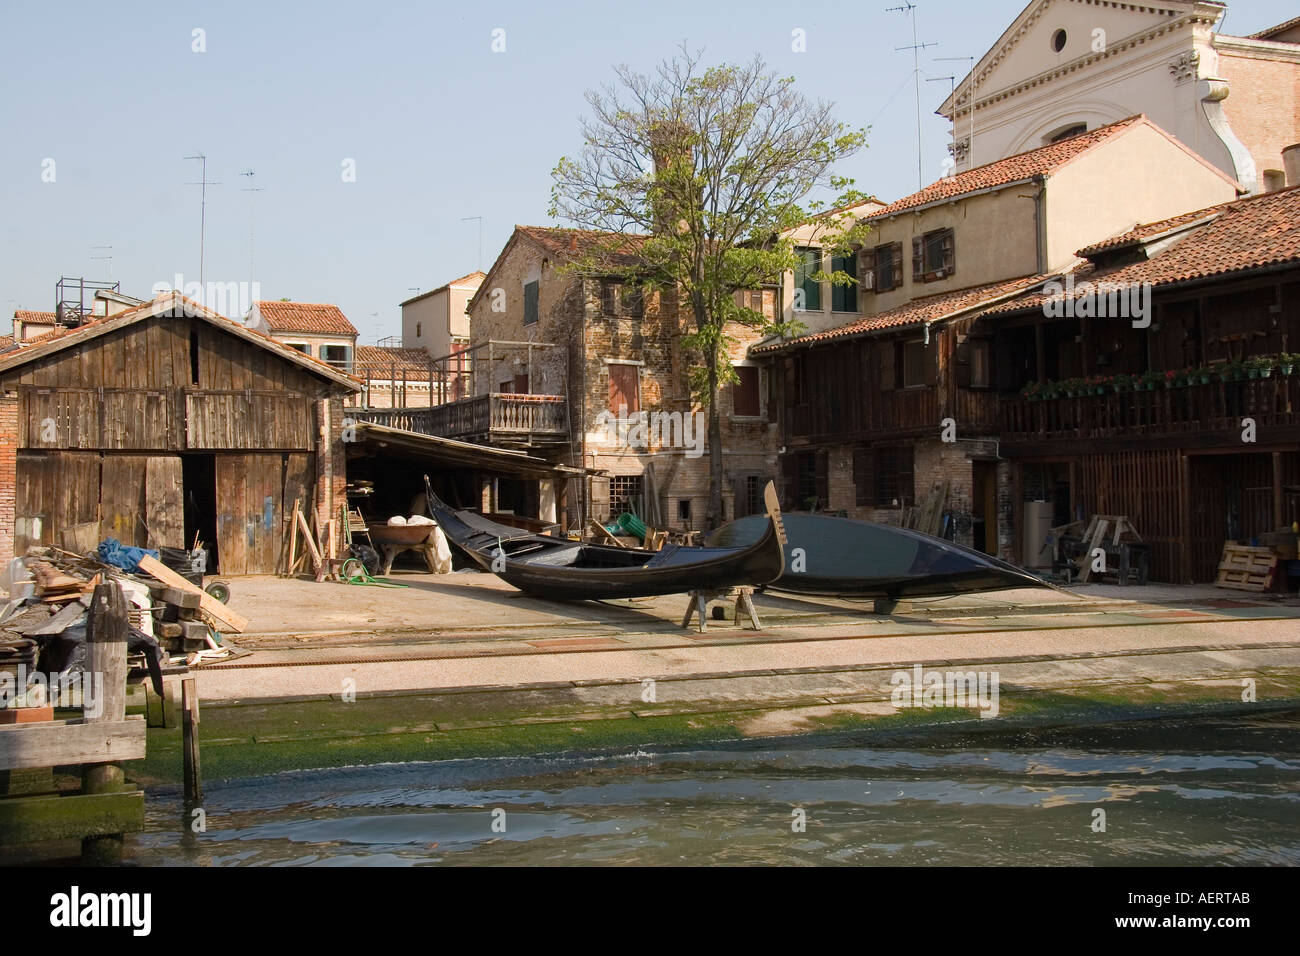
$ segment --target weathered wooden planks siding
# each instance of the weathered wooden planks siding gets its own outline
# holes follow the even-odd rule
[[[267,391],[241,392],[186,394],[186,447],[192,450],[246,450],[265,449],[309,451],[315,444],[315,412],[312,403],[300,397]]]
[[[217,524],[218,543],[223,574],[272,573],[275,569],[283,530],[284,458],[278,454],[217,454],[216,459],[216,475],[217,495],[220,502]]]
[[[55,452],[35,454],[19,453],[16,466],[15,535],[15,554],[23,554],[29,546],[37,544],[61,545],[61,533],[72,525],[98,521],[100,482],[100,457],[97,453]]]

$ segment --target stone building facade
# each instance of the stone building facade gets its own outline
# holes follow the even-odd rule
[[[654,497],[663,525],[685,529],[703,529],[709,491],[707,412],[691,398],[690,373],[700,360],[681,345],[691,326],[671,290],[643,295],[609,278],[576,274],[568,265],[604,235],[576,230],[518,226],[470,304],[473,395],[502,391],[564,397],[568,408],[569,444],[550,453],[567,464],[592,470],[591,478],[572,481],[565,497],[570,528],[591,516],[603,521],[630,509],[646,513],[645,495]],[[738,326],[729,330],[734,340],[731,357],[742,383],[722,388],[719,398],[725,467],[724,514],[728,518],[757,509],[763,483],[776,473],[775,409],[769,406],[767,373],[746,357],[747,347],[759,338],[754,331]],[[780,307],[778,289],[747,291],[748,304],[774,317]],[[627,238],[627,256],[634,256],[639,237]],[[534,343],[535,348],[498,344],[489,343]]]

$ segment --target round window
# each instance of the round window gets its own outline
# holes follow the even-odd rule
[[[1058,29],[1054,34],[1052,38],[1052,44],[1054,51],[1058,53],[1062,52],[1066,44],[1068,37],[1065,29]]]

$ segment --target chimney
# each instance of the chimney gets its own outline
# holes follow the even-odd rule
[[[1300,186],[1300,142],[1285,148],[1282,152],[1287,187]]]
[[[674,121],[661,121],[653,126],[650,132],[650,143],[656,178],[671,170],[674,176],[680,179],[688,175],[693,168],[693,148],[690,142],[691,131],[685,123]],[[654,231],[658,233],[672,228],[680,232],[686,228],[685,220],[672,208],[669,200],[663,200],[661,208],[655,211]]]
[[[570,236],[569,247],[570,251],[576,253],[578,249],[577,234],[573,232]]]

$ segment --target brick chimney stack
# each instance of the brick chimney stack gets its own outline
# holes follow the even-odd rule
[[[1282,153],[1287,187],[1300,186],[1300,142],[1285,148]]]

